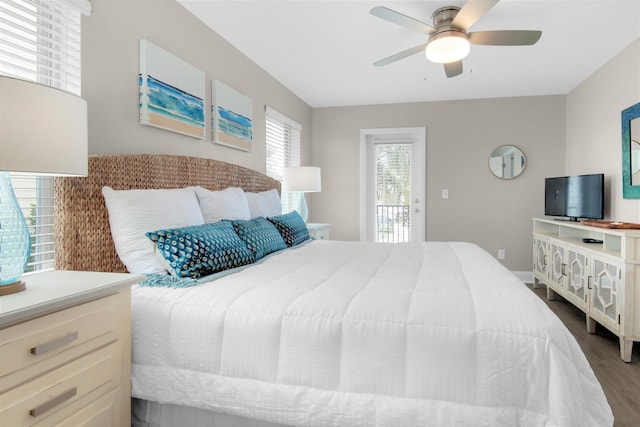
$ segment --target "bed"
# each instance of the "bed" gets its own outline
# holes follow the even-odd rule
[[[132,424],[136,426],[208,425],[238,426],[612,426],[613,416],[602,390],[576,341],[553,313],[509,271],[476,245],[462,242],[427,242],[400,245],[304,240],[292,246],[276,250],[253,262],[196,279],[153,282],[132,288]],[[215,160],[159,155],[90,157],[88,178],[56,178],[56,269],[127,271],[113,244],[102,188],[108,186],[115,190],[142,189],[177,189],[199,186],[215,193],[235,186],[250,194],[279,190],[279,183],[259,173]]]

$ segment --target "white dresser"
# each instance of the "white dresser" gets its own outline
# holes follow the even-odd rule
[[[144,280],[144,276],[127,274],[60,271],[23,276],[28,288],[24,292],[0,297],[0,426],[47,426],[51,425],[120,426],[130,425],[130,286]]]
[[[552,300],[557,293],[586,313],[587,329],[590,333],[595,333],[596,322],[608,329],[619,337],[621,357],[625,362],[630,362],[633,342],[640,340],[640,230],[611,229],[587,226],[574,222],[543,219],[533,219],[533,259],[534,287],[541,283],[547,285],[547,297]],[[592,238],[595,242],[584,242]]]

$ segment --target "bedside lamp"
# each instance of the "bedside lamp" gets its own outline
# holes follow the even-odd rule
[[[88,171],[87,114],[86,101],[67,92],[32,82],[0,76],[0,296],[25,290],[25,283],[19,279],[26,267],[30,253],[31,242],[27,224],[12,187],[9,172],[44,175],[86,176]]]
[[[285,167],[283,173],[283,191],[296,192],[300,192],[299,205],[299,209],[297,209],[306,224],[308,217],[308,210],[304,193],[309,192],[321,192],[321,171],[319,167],[300,167]]]

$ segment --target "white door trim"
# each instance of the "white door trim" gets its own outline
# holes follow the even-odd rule
[[[360,203],[360,241],[367,241],[367,190],[366,186],[367,182],[367,145],[374,142],[375,136],[407,135],[414,143],[412,161],[418,161],[418,174],[417,178],[421,184],[420,189],[419,202],[412,205],[411,210],[419,209],[420,215],[422,219],[418,222],[420,241],[425,241],[426,217],[425,203],[426,185],[426,127],[412,127],[408,128],[386,128],[360,129],[360,189],[359,193]]]

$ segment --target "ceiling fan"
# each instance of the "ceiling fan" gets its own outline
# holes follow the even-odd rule
[[[463,69],[462,59],[468,55],[471,45],[516,46],[533,45],[541,38],[541,31],[519,30],[507,30],[468,32],[467,30],[488,12],[500,0],[468,0],[462,7],[450,6],[439,8],[432,15],[433,26],[385,7],[379,6],[371,9],[370,14],[412,30],[428,34],[427,42],[375,62],[375,66],[383,66],[425,50],[428,59],[433,62],[444,64],[445,73],[449,79],[462,73]]]

